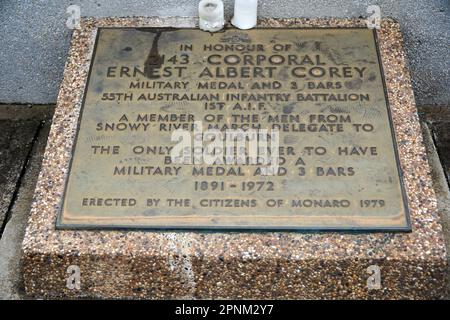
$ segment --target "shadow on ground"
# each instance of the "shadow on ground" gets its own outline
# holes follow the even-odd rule
[[[21,246],[30,209],[35,186],[38,176],[55,106],[10,106],[0,105],[0,229],[0,299],[17,299],[23,297],[23,293],[20,266]]]

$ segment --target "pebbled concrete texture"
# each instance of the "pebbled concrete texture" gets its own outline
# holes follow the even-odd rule
[[[2,45],[0,52],[0,103],[55,103],[61,80],[72,32],[65,25],[68,15],[65,10],[71,3],[81,6],[81,15],[98,17],[117,16],[121,17],[130,16],[197,16],[197,0],[94,0],[52,0],[14,1],[0,1],[0,37]],[[450,105],[450,59],[444,57],[450,56],[450,4],[448,0],[431,0],[427,1],[413,0],[358,0],[354,1],[314,0],[259,0],[259,17],[350,17],[369,16],[366,10],[369,5],[377,4],[381,7],[382,15],[396,18],[399,22],[405,39],[405,50],[408,58],[417,105]],[[234,0],[224,0],[227,17],[232,16]]]
[[[431,106],[427,106],[419,109],[419,113],[421,117],[427,124],[431,133],[431,136],[436,147],[436,151],[440,159],[442,165],[442,169],[449,182],[450,180],[450,112],[450,108],[443,107],[437,108]]]

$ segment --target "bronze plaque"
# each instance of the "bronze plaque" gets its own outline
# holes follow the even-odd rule
[[[401,177],[395,139],[374,30],[362,28],[258,29],[246,31],[230,29],[214,34],[192,29],[150,28],[99,28],[62,207],[57,223],[57,228],[100,229],[111,228],[166,229],[333,230],[410,231],[410,225],[406,199]],[[245,161],[237,162],[189,160],[208,149],[207,129],[226,136],[227,132],[264,132],[255,141],[267,140],[259,150],[270,150],[278,161],[273,171],[263,171],[273,162]],[[183,139],[173,139],[174,131],[192,135],[193,144],[180,149],[187,158],[181,163],[174,160],[175,149]],[[238,148],[234,148],[226,155],[236,155]],[[218,135],[213,142],[220,143]],[[249,147],[250,139],[243,146]]]

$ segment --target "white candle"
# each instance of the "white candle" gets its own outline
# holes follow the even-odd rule
[[[231,21],[233,25],[240,29],[250,29],[256,26],[257,22],[257,0],[235,0],[234,11],[234,15]]]
[[[222,0],[202,0],[199,4],[199,26],[201,30],[213,32],[219,31],[223,28],[224,24],[224,8]]]

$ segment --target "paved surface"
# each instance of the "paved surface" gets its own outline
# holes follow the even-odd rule
[[[21,106],[13,108],[0,105],[0,115],[5,122],[10,121],[17,130],[10,131],[11,138],[19,147],[15,148],[17,157],[14,168],[18,167],[23,173],[14,179],[7,180],[12,185],[7,190],[12,203],[8,207],[6,214],[8,218],[2,226],[0,233],[0,300],[23,298],[22,280],[20,269],[21,246],[30,209],[35,185],[37,180],[49,130],[53,108],[48,106],[28,107]],[[6,109],[12,120],[4,120]],[[0,153],[6,150],[0,145]],[[17,128],[24,128],[23,133]],[[0,187],[0,192],[4,191],[3,187]],[[5,163],[0,160],[0,165]]]
[[[0,37],[2,44],[0,51],[0,103],[55,103],[69,45],[71,31],[64,26],[67,18],[66,9],[70,4],[80,4],[82,16],[95,16],[99,17],[112,16],[197,16],[198,0],[103,0],[74,0],[30,1],[0,0]],[[380,4],[383,16],[390,16],[399,19],[405,39],[405,49],[409,60],[416,100],[421,105],[450,105],[450,93],[448,89],[450,82],[450,4],[448,0],[431,0],[427,1],[413,0],[347,0],[343,1],[327,0],[259,0],[259,16],[264,17],[349,17],[368,16],[366,10],[369,4]],[[234,0],[225,0],[225,11],[228,16],[232,15]]]
[[[446,177],[450,180],[450,123],[446,122],[436,122],[432,127],[433,133],[433,137],[437,146],[439,150],[439,154]]]
[[[443,171],[448,181],[450,181],[450,108],[443,107],[438,109],[431,107],[421,108],[420,116],[427,122],[429,128],[432,133],[432,137],[435,145],[436,145],[439,156],[443,169]]]

